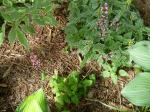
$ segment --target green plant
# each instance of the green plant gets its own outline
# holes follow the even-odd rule
[[[78,72],[74,71],[73,72],[69,74],[70,75],[65,78],[57,75],[53,76],[51,80],[50,81],[50,86],[52,87],[52,91],[55,95],[56,107],[57,105],[58,111],[67,110],[67,107],[65,107],[69,104],[76,104],[76,105],[78,104],[80,99],[86,95],[88,89],[92,86],[95,81],[95,75],[92,75],[94,74],[88,76],[88,77],[84,79],[80,79],[79,74]]]
[[[50,109],[49,109],[47,101],[46,101],[44,93],[42,89],[40,89],[34,93],[26,98],[16,110],[16,112],[50,112]]]
[[[142,41],[135,44],[135,45],[128,50],[130,54],[131,58],[135,63],[139,65],[143,68],[144,72],[140,73],[137,75],[136,76],[133,80],[128,83],[122,91],[122,95],[129,100],[129,101],[138,106],[150,106],[150,41]]]
[[[4,23],[3,25],[4,29],[2,33],[3,33],[3,36],[0,36],[0,37],[2,41],[4,37],[8,32],[8,38],[10,43],[12,44],[16,41],[14,40],[19,40],[20,43],[26,48],[28,48],[28,41],[25,36],[27,33],[32,34],[35,32],[34,29],[33,24],[46,25],[46,24],[55,25],[56,23],[56,21],[52,14],[53,10],[52,4],[50,0],[3,0],[3,1],[0,7],[0,15],[1,13],[3,20],[4,18]]]
[[[129,61],[129,57],[127,52],[126,51],[127,48],[135,42],[138,41],[143,40],[145,36],[149,35],[150,31],[149,28],[148,28],[143,25],[143,21],[140,18],[139,14],[135,9],[131,3],[131,0],[115,0],[111,1],[111,0],[107,1],[107,5],[104,0],[69,0],[69,22],[66,27],[65,30],[66,35],[66,39],[71,50],[72,49],[76,48],[78,51],[78,53],[82,54],[84,58],[81,63],[81,67],[82,67],[87,63],[92,60],[96,60],[100,63],[98,64],[103,67],[103,72],[102,72],[105,77],[110,77],[112,78],[114,83],[117,83],[117,79],[119,74],[117,74],[117,71],[125,66],[130,67],[131,65]],[[107,6],[107,11],[104,11],[100,9],[102,8],[106,8]],[[105,3],[105,7],[103,6]]]

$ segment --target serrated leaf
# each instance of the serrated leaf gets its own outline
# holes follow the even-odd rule
[[[122,76],[128,76],[129,75],[126,71],[121,69],[120,71],[119,69],[119,75]]]
[[[28,40],[27,39],[24,33],[18,28],[16,31],[17,31],[17,37],[20,43],[26,48],[30,47],[29,46]]]
[[[150,105],[150,73],[144,72],[146,73],[141,73],[136,76],[135,79],[134,79],[128,83],[122,91],[123,92],[121,92],[123,96],[129,100],[129,101],[138,106],[146,106]]]
[[[42,89],[40,89],[34,93],[26,98],[16,110],[16,112],[50,112],[50,109],[49,109],[47,101],[46,101],[44,93]]]
[[[136,43],[133,47],[128,50],[130,54],[132,60],[137,64],[143,67],[144,69],[149,70],[150,70],[150,41],[143,41]]]

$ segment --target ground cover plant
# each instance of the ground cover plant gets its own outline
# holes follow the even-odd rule
[[[57,105],[58,111],[65,111],[69,112],[69,111],[66,106],[68,105],[75,104],[75,105],[79,104],[80,99],[83,97],[85,97],[90,86],[91,87],[95,82],[95,76],[94,74],[90,75],[86,78],[84,79],[80,79],[79,74],[77,71],[74,71],[68,75],[67,78],[62,77],[61,78],[58,74],[53,76],[50,82],[50,86],[52,87],[52,90],[55,95],[56,107]]]
[[[16,112],[68,112],[80,111],[85,112],[92,111],[96,112],[105,111],[111,112],[114,110],[108,110],[108,108],[118,111],[140,111],[144,112],[149,111],[149,75],[150,77],[149,68],[149,52],[150,44],[149,40],[150,36],[150,26],[145,26],[140,14],[134,5],[132,0],[113,0],[109,1],[101,0],[0,0],[0,44],[1,48],[0,53],[0,88],[10,88],[12,96],[7,98],[8,102],[18,98],[19,99],[10,107]],[[123,88],[124,84],[133,78],[133,80]],[[15,94],[16,90],[20,92],[27,90],[22,94]],[[4,79],[10,85],[3,84]],[[21,47],[18,43],[19,41],[25,48]],[[103,111],[102,105],[107,107]],[[20,70],[22,75],[17,75]],[[107,96],[108,92],[112,97]],[[26,77],[29,81],[24,81]],[[17,83],[22,88],[18,88]],[[141,111],[138,106],[142,107]],[[29,40],[31,44],[29,48]],[[5,73],[7,77],[3,77]],[[7,63],[8,60],[12,63]],[[111,102],[106,101],[111,99]],[[1,93],[0,95],[0,102],[1,100]],[[16,72],[12,72],[13,69]],[[1,74],[3,78],[1,80]],[[6,111],[4,108],[2,111]],[[112,96],[117,96],[117,98]]]

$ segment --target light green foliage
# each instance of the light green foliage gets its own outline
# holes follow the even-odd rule
[[[129,67],[130,65],[128,55],[126,51],[125,50],[136,41],[139,41],[145,38],[143,37],[150,34],[150,32],[149,28],[148,28],[143,25],[143,21],[141,20],[138,12],[132,6],[130,1],[122,0],[111,0],[107,1],[109,5],[109,9],[107,27],[107,33],[105,37],[98,35],[102,32],[98,28],[97,24],[98,20],[102,17],[100,8],[105,2],[105,0],[70,0],[69,3],[69,22],[66,27],[65,30],[67,41],[71,49],[73,48],[77,48],[79,53],[80,53],[84,56],[84,60],[82,61],[81,66],[82,67],[88,62],[91,60],[98,60],[99,63],[107,74],[107,76],[112,77],[114,83],[118,82],[117,81],[117,76],[116,71],[120,68],[124,66],[125,66]],[[115,24],[118,23],[120,24],[117,26],[111,24]],[[106,57],[105,61],[104,57]]]
[[[150,73],[146,72],[142,73],[141,73],[136,76],[134,80],[130,81],[127,86],[123,89],[122,94],[123,96],[129,100],[129,101],[138,106],[146,106],[150,105],[150,82],[149,84],[150,80]]]
[[[16,112],[50,112],[50,110],[48,106],[48,104],[45,98],[44,91],[41,89],[40,89],[34,93],[26,98],[16,110]]]
[[[132,47],[128,50],[130,54],[132,60],[134,60],[134,62],[142,67],[147,70],[150,70],[150,41],[143,41],[139,42]]]
[[[56,105],[59,111],[63,110],[67,110],[67,109],[66,105],[69,104],[76,104],[76,106],[79,102],[80,98],[86,95],[87,91],[89,88],[90,87],[94,84],[95,80],[95,75],[90,75],[86,78],[82,80],[79,77],[79,73],[75,71],[73,71],[69,76],[65,78],[57,75],[53,76],[51,80],[50,81],[50,86],[52,87],[52,91],[55,95],[55,97]]]
[[[142,72],[144,73],[140,73],[130,82],[125,87],[122,91],[122,95],[126,98],[131,102],[136,105],[141,106],[150,106],[150,72]],[[143,67],[143,69],[148,70],[150,69],[150,42],[148,41],[142,41],[137,43],[133,46],[133,47],[129,49],[129,52],[131,57],[134,62]]]
[[[14,40],[19,40],[22,45],[26,48],[28,47],[28,41],[26,38],[25,34],[27,33],[31,34],[35,33],[33,26],[33,24],[45,25],[48,24],[52,25],[56,25],[56,21],[52,14],[53,14],[53,8],[50,0],[34,0],[36,1],[30,0],[3,0],[3,4],[0,7],[0,13],[5,22],[7,26],[7,27],[11,27],[10,31],[8,35],[9,42],[12,44],[16,41]],[[5,33],[4,31],[3,33]]]

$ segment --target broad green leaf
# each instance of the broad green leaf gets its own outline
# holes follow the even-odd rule
[[[17,31],[17,37],[21,44],[26,48],[30,47],[29,46],[28,41],[24,33],[18,28]]]
[[[126,71],[121,69],[122,70],[119,70],[120,77],[121,76],[128,76],[129,75]]]
[[[48,104],[45,98],[44,91],[41,89],[39,89],[39,90],[27,97],[16,110],[16,112],[50,112],[50,110],[48,106]]]
[[[15,42],[17,35],[16,29],[13,27],[12,27],[8,35],[9,42],[12,44]]]
[[[123,92],[121,92],[123,96],[129,100],[129,101],[138,106],[145,106],[150,105],[150,73],[146,72],[142,73],[141,73],[136,76],[135,79],[134,79],[128,83],[122,91]]]
[[[22,25],[22,29],[23,31],[32,35],[35,33],[35,30],[33,26],[31,25]]]
[[[137,43],[133,46],[133,47],[128,50],[130,54],[132,60],[137,64],[141,66],[146,70],[150,70],[150,41],[142,41]]]

